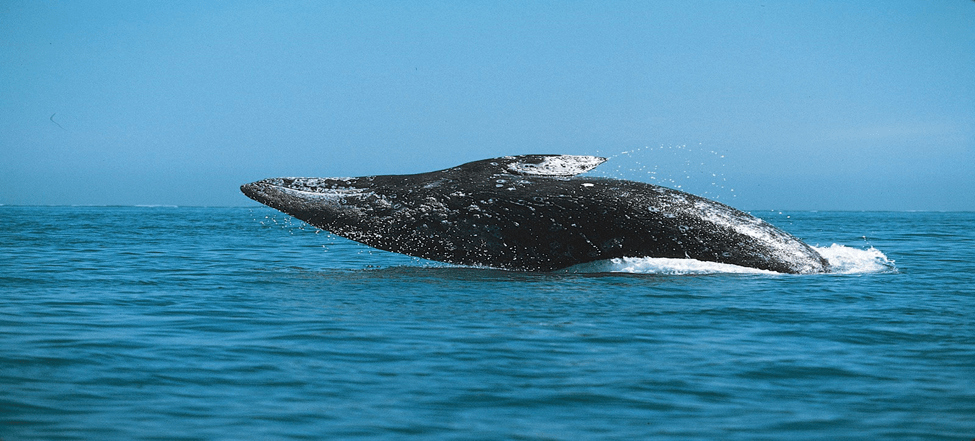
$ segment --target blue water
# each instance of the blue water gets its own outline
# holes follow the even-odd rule
[[[975,428],[975,213],[754,212],[821,249],[842,272],[822,275],[777,275],[689,262],[623,261],[547,274],[453,267],[377,251],[316,230],[266,208],[84,207],[0,207],[0,437],[4,441],[29,440],[450,439],[656,439],[660,440],[765,439],[973,439]]]

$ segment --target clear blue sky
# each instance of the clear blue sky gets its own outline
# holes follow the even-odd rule
[[[528,153],[598,154],[617,157],[600,168],[622,171],[625,178],[678,185],[744,209],[975,210],[975,2],[969,0],[895,1],[717,1],[471,2],[25,1],[0,1],[0,204],[96,204],[251,205],[237,189],[242,183],[273,176],[348,176],[429,171],[489,157]]]

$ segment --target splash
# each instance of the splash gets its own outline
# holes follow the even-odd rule
[[[833,243],[830,247],[813,247],[818,253],[828,260],[831,266],[831,273],[840,274],[856,274],[873,273],[896,272],[894,261],[890,259],[879,250],[872,247],[865,249],[853,248]]]
[[[775,272],[730,264],[703,261],[692,259],[682,259],[639,257],[624,257],[592,262],[573,266],[561,271],[569,273],[618,273],[641,274],[680,275],[728,274],[749,274],[784,275]],[[861,249],[835,244],[828,247],[812,247],[828,260],[831,266],[830,274],[860,274],[896,272],[894,262],[876,248]]]

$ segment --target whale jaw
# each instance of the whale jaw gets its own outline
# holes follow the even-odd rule
[[[375,194],[368,188],[359,187],[357,178],[271,178],[242,185],[240,189],[246,196],[258,202],[319,227],[328,226],[339,220],[354,222],[364,217],[363,200],[375,199]]]

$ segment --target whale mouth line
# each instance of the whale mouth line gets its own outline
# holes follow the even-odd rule
[[[308,197],[319,198],[350,197],[348,196],[366,196],[375,193],[369,190],[356,188],[346,189],[333,189],[329,188],[312,191],[278,186],[279,191],[280,191],[297,196],[302,196],[307,195]]]
[[[308,180],[301,178],[273,178],[245,184],[240,187],[242,192],[251,199],[254,199],[254,195],[271,192],[279,192],[289,194],[296,196],[323,197],[336,197],[361,196],[375,193],[368,189],[354,187],[340,188],[333,184],[331,186],[323,185],[308,185]],[[342,178],[336,178],[339,180],[345,180]],[[324,181],[321,179],[315,179],[318,181]],[[301,182],[296,186],[293,184]]]

